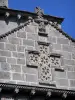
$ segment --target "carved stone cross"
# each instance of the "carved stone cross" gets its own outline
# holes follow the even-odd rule
[[[40,7],[36,7],[35,10],[35,12],[39,17],[40,18],[43,16],[44,12]]]
[[[52,81],[53,83],[52,71],[53,67],[55,69],[61,69],[61,56],[58,54],[54,54],[50,52],[52,52],[51,47],[51,45],[49,43],[39,42],[37,44],[37,51],[28,51],[27,61],[27,65],[31,67],[36,67],[34,68],[38,67],[38,72],[39,76],[38,74],[39,83],[49,85],[49,84],[53,84]]]

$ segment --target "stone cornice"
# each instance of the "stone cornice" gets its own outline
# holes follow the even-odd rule
[[[0,16],[3,15],[4,16],[6,12],[10,13],[11,16],[17,16],[15,15],[20,14],[24,17],[26,17],[31,16],[35,18],[35,17],[38,15],[32,12],[24,11],[20,10],[16,10],[7,8],[4,8],[0,7]],[[60,24],[63,22],[64,18],[53,16],[49,15],[45,15],[45,13],[43,16],[44,18],[52,21],[56,21]]]
[[[42,94],[48,92],[49,91],[53,93],[59,94],[63,94],[64,93],[68,95],[70,94],[71,95],[75,95],[75,91],[71,90],[61,89],[52,88],[42,87],[34,86],[22,85],[12,84],[4,83],[0,83],[0,87],[1,91],[3,89],[9,90],[8,89],[12,90],[12,89],[16,90],[14,89],[19,89],[19,91],[22,90],[26,90],[24,91],[29,90],[27,91],[35,90],[37,92],[41,92]]]

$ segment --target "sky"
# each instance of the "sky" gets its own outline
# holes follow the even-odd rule
[[[75,38],[75,0],[9,0],[9,8],[20,10],[31,11],[29,12],[34,12],[35,7],[39,6],[39,7],[43,9],[45,14],[51,15],[61,17],[65,18],[64,19],[64,20],[62,24],[62,28],[64,31],[65,32],[73,38]]]

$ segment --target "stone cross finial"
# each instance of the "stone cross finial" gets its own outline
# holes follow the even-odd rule
[[[41,7],[36,7],[35,9],[35,13],[41,18],[42,17],[44,13],[43,9],[39,8]]]

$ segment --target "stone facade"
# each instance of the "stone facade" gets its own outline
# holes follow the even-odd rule
[[[75,89],[75,42],[71,42],[73,41],[67,37],[55,27],[50,23],[52,22],[46,23],[43,21],[41,21],[45,23],[38,23],[32,18],[33,19],[28,19],[28,24],[16,30],[10,34],[0,39],[0,82],[3,83],[10,83],[23,85],[27,85],[43,87],[47,87],[65,89]],[[14,28],[19,27],[18,25],[17,27],[17,23],[16,21],[12,23],[10,21],[6,26],[3,24],[1,24],[6,22],[4,21],[0,20],[0,32],[2,36],[5,32],[6,32]],[[45,21],[44,16],[43,18],[41,14],[40,18]],[[2,25],[5,26],[3,30]],[[24,22],[25,24],[25,19]],[[13,19],[14,21],[14,18]],[[7,28],[8,27],[10,28]]]

